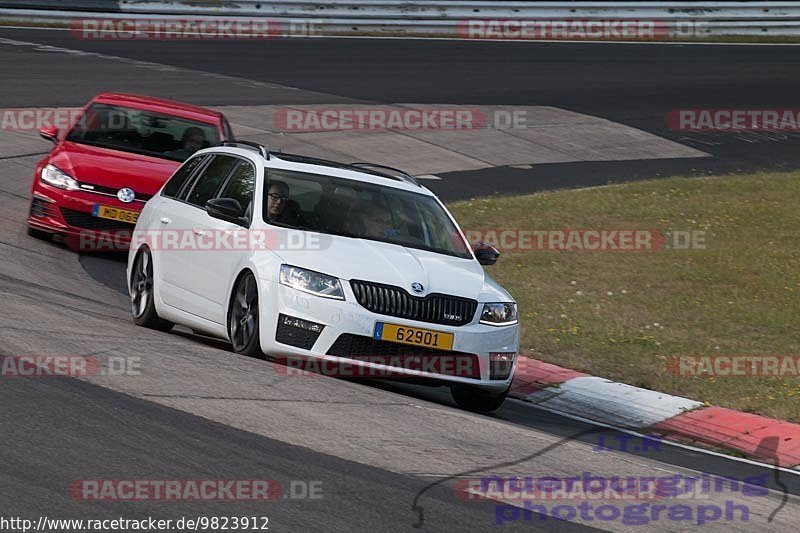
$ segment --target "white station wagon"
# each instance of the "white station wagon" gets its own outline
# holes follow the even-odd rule
[[[130,248],[127,271],[133,318],[138,325],[165,330],[179,323],[196,332],[229,340],[237,353],[270,358],[305,368],[350,368],[349,375],[405,379],[426,384],[450,386],[456,404],[469,410],[490,411],[502,405],[512,382],[519,340],[518,312],[512,296],[485,273],[483,265],[494,264],[500,253],[483,243],[472,248],[452,216],[434,194],[403,171],[369,163],[344,164],[290,154],[270,153],[261,145],[239,141],[199,151],[185,162],[144,208],[138,220]]]

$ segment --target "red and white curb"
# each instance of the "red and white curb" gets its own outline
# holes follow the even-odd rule
[[[519,360],[510,396],[531,403],[552,412],[629,430],[643,431],[677,441],[689,441],[713,447],[740,452],[751,458],[764,461],[784,467],[797,467],[800,463],[800,425],[757,415],[711,406],[705,406],[701,402],[624,384],[585,374],[533,359],[523,357]]]

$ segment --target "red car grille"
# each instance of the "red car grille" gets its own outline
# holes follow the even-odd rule
[[[99,185],[92,184],[81,182],[81,190],[88,192],[93,192],[112,196],[116,196],[119,190],[119,188],[110,187]],[[136,200],[140,201],[145,202],[153,197],[153,195],[134,191]],[[91,189],[83,188],[84,185],[87,185],[91,187]]]
[[[96,217],[90,213],[73,210],[61,207],[60,210],[65,221],[71,226],[84,229],[104,231],[127,230],[134,230],[135,224]]]

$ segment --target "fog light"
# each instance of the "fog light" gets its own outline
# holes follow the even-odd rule
[[[513,366],[516,354],[513,352],[493,352],[489,354],[490,370],[490,380],[504,380],[509,377]]]
[[[41,218],[50,217],[54,217],[54,210],[53,203],[47,200],[41,199],[43,198],[33,197],[30,208],[30,212],[31,216]]]
[[[310,350],[320,335],[325,326],[317,323],[282,314],[279,314],[275,340],[280,343],[304,349]]]
[[[284,325],[306,330],[315,333],[319,333],[323,330],[324,326],[320,324],[290,316],[281,314],[281,324]]]

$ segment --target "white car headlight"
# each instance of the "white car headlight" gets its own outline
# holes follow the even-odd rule
[[[345,300],[340,280],[337,278],[316,272],[284,264],[281,266],[280,277],[280,283],[298,290],[326,298]]]
[[[61,189],[70,190],[79,190],[79,182],[52,164],[48,164],[41,170],[41,180],[48,184]]]
[[[484,303],[481,314],[480,323],[495,326],[506,326],[518,323],[517,307],[516,303]]]

